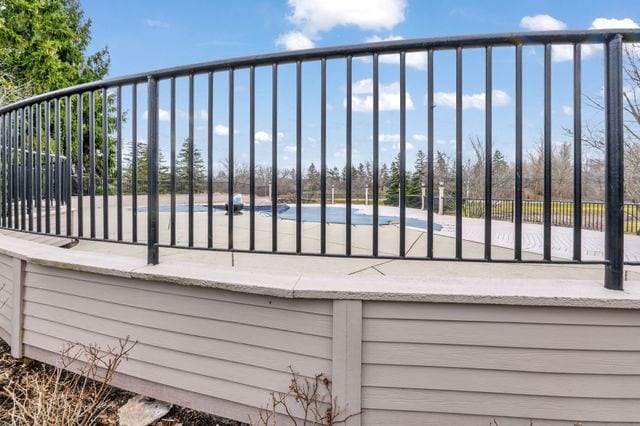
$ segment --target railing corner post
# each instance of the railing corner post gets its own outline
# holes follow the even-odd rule
[[[624,236],[624,175],[623,171],[624,165],[623,99],[623,36],[617,33],[606,42],[605,65],[605,108],[606,120],[605,124],[606,132],[606,177],[605,240],[605,258],[607,262],[605,272],[605,288],[619,290],[623,290]]]
[[[157,79],[153,76],[149,76],[147,85],[148,95],[148,110],[147,131],[148,145],[147,149],[148,161],[148,168],[147,201],[148,205],[147,212],[147,252],[148,254],[147,263],[155,265],[159,263],[159,249],[158,245],[159,239],[159,157],[158,130],[158,88]]]

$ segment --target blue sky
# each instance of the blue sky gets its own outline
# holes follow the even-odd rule
[[[637,1],[455,1],[373,0],[207,1],[92,1],[81,1],[86,14],[93,22],[90,52],[107,45],[111,53],[112,64],[109,76],[117,76],[191,63],[300,48],[323,47],[388,39],[537,30],[633,27],[640,23],[640,11]],[[501,150],[508,159],[513,158],[513,133],[514,61],[512,48],[494,49],[494,147]],[[435,149],[453,155],[455,132],[454,52],[437,52],[434,64],[436,90]],[[418,149],[426,150],[426,63],[422,55],[407,57],[407,123],[408,165]],[[464,52],[464,120],[465,158],[471,154],[468,137],[484,135],[484,50],[474,49]],[[398,130],[398,74],[397,56],[381,58],[380,73],[381,97],[380,138],[382,162],[390,162],[397,152]],[[371,94],[371,63],[354,59],[353,80],[354,162],[371,160],[371,116],[368,98]],[[328,140],[329,164],[340,167],[344,162],[344,102],[345,98],[344,61],[339,60],[328,63]],[[542,128],[542,48],[525,49],[524,97],[525,103],[524,137],[528,148],[539,139]],[[310,63],[303,66],[303,158],[306,165],[319,160],[319,63]],[[556,142],[568,139],[562,129],[572,124],[571,98],[571,51],[564,48],[554,50],[553,77],[553,137]],[[279,162],[284,167],[293,166],[295,157],[294,66],[283,66],[280,73],[279,101]],[[270,69],[257,69],[257,154],[259,164],[270,160]],[[236,160],[246,163],[248,151],[248,71],[238,70],[235,82],[236,110]],[[226,100],[228,81],[227,73],[215,74],[214,92],[215,158],[225,159],[228,133]],[[596,48],[585,48],[583,64],[583,92],[598,97],[602,87],[602,52]],[[196,77],[196,143],[204,150],[206,146],[206,121],[198,119],[206,104],[206,77]],[[178,140],[186,138],[186,81],[178,81]],[[168,124],[161,115],[161,134],[163,150],[168,158]],[[597,111],[585,107],[584,120],[596,124],[602,121]],[[167,84],[161,84],[161,109],[168,110]],[[131,93],[125,90],[123,101],[126,106]],[[144,122],[144,108],[140,108],[139,122]],[[142,89],[139,93],[140,102],[145,102]]]

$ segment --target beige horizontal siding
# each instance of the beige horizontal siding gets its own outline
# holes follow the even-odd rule
[[[4,270],[5,268],[10,270],[12,267],[13,259],[15,259],[11,256],[9,256],[2,254],[0,254],[0,271]]]
[[[546,349],[499,347],[407,343],[363,342],[363,362],[371,364],[445,367],[516,371],[560,373],[624,375],[640,375],[640,352],[624,351],[583,351],[556,349]]]
[[[418,320],[430,320],[513,323],[553,324],[574,325],[591,325],[640,326],[640,315],[637,310],[627,309],[615,309],[607,310],[605,316],[601,315],[603,309],[590,308],[509,306],[505,305],[464,305],[464,309],[460,309],[460,305],[452,304],[432,304],[397,302],[385,302],[383,303],[367,303],[363,305],[363,319],[373,318]]]
[[[362,419],[362,425],[371,426],[385,426],[402,424],[404,426],[491,426],[497,424],[499,426],[531,426],[533,420],[525,418],[519,418],[496,416],[467,415],[432,412],[424,412],[368,409],[363,412]],[[601,426],[612,423],[604,422],[587,422],[581,421],[577,423],[573,421],[555,420],[537,419],[533,422],[533,426],[572,426],[576,424],[583,426]],[[637,425],[637,422],[615,422],[617,426],[630,425]]]
[[[488,416],[504,416],[531,419],[541,418],[555,420],[573,421],[586,420],[596,422],[636,422],[640,417],[640,405],[637,400],[553,397],[516,395],[492,393],[447,391],[424,389],[408,389],[364,387],[362,391],[362,405],[365,410],[369,408],[406,411],[442,412],[449,413]]]
[[[558,349],[640,351],[640,326],[617,327],[613,326],[516,323],[504,323],[469,321],[414,320],[396,319],[366,319],[363,324],[363,340],[371,341],[454,344],[488,346]]]
[[[249,347],[233,343],[210,339],[192,339],[192,336],[173,336],[169,332],[159,335],[149,329],[149,337],[145,335],[138,340],[134,334],[130,335],[131,340],[137,342],[135,352],[131,357],[137,357],[144,361],[149,355],[149,362],[155,362],[163,365],[163,360],[171,356],[169,352],[182,353],[195,358],[189,362],[198,362],[199,359],[216,360],[224,363],[228,361],[252,368],[256,367],[289,374],[289,365],[295,366],[297,371],[310,376],[318,370],[326,372],[330,369],[330,361],[326,360],[257,347]],[[103,342],[112,345],[126,336],[117,333],[117,329],[106,334],[92,330],[86,330],[86,326],[79,325],[71,326],[62,322],[48,320],[29,315],[25,319],[25,339],[28,339],[29,333],[36,333],[54,337],[65,341],[76,342]],[[184,365],[189,368],[198,368],[188,363]]]
[[[126,336],[137,342],[128,360],[122,364],[120,372],[150,382],[256,408],[268,403],[270,392],[287,390],[291,379],[289,365],[302,377],[311,377],[320,372],[331,373],[332,301],[282,300],[270,297],[164,283],[146,282],[32,265],[27,265],[24,292],[24,342],[27,347],[40,349],[49,353],[58,353],[66,342],[97,343],[102,346],[112,345]]]
[[[576,374],[565,374],[486,370],[466,368],[452,368],[376,365],[366,364],[363,369],[363,386],[415,389],[430,389],[452,391],[467,391],[491,393],[593,398],[640,398],[640,376],[632,375]],[[606,394],[602,389],[607,389]]]
[[[154,294],[179,295],[192,297],[207,300],[216,300],[237,303],[244,305],[269,307],[271,308],[332,316],[332,302],[327,300],[295,300],[222,290],[192,285],[181,285],[164,283],[135,279],[125,279],[115,276],[111,276],[47,267],[28,263],[25,270],[29,275],[34,274],[43,275],[47,277],[61,277],[63,281],[71,280],[89,284],[93,282],[107,285],[110,289],[119,288],[132,289],[150,292]],[[214,277],[216,269],[211,269]]]
[[[140,361],[134,358],[122,363],[118,370],[122,373],[154,382],[160,384],[188,390],[198,393],[226,399],[257,408],[268,402],[269,391],[253,386],[238,383],[175,368],[158,365]],[[25,340],[26,344],[54,352],[58,352],[64,341],[47,336],[25,333]],[[273,384],[287,387],[288,383],[284,381]]]
[[[223,360],[138,343],[133,349],[129,357],[129,361],[135,360],[141,369],[135,373],[145,379],[148,371],[160,368],[170,368],[182,372],[214,379],[226,382],[240,384],[269,391],[276,391],[288,388],[290,377],[286,372]],[[86,331],[55,323],[36,319],[32,319],[26,326],[24,338],[25,344],[38,347],[53,352],[59,352],[66,342],[72,341],[87,342],[93,342],[104,348],[109,345],[113,346],[118,343],[117,339],[96,335]],[[38,328],[39,332],[34,332],[31,328]],[[184,382],[180,387],[187,386]]]
[[[284,310],[273,308],[241,303],[241,297],[232,302],[212,299],[204,299],[187,295],[159,293],[127,287],[117,287],[118,291],[114,291],[113,287],[98,281],[82,281],[80,286],[77,282],[56,275],[30,273],[26,285],[31,293],[42,294],[61,302],[68,300],[70,305],[89,298],[95,307],[106,307],[118,317],[118,312],[131,307],[147,311],[160,312],[163,316],[168,313],[239,323],[249,324],[269,328],[292,331],[326,337],[331,337],[331,316],[305,312]]]
[[[11,339],[13,315],[13,258],[4,255],[0,255],[0,336],[5,342],[10,343]]]
[[[363,386],[362,390],[363,424],[383,424],[394,418],[403,424],[481,424],[480,419],[504,418],[499,425],[528,424],[529,419],[547,419],[544,421],[634,422],[640,421],[640,314],[630,310],[495,306],[382,302],[364,302],[363,307]]]
[[[113,332],[122,337],[129,335],[139,340],[156,332],[169,332],[169,336],[176,334],[213,339],[245,344],[251,347],[256,346],[327,359],[331,358],[331,343],[329,338],[256,326],[146,310],[107,304],[87,299],[56,295],[52,292],[48,293],[25,287],[25,315],[39,317],[71,325],[75,325],[106,334]],[[172,303],[167,299],[167,304]]]

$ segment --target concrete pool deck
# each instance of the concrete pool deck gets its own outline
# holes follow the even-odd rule
[[[219,265],[245,265],[250,268],[259,264],[305,270],[309,268],[322,272],[328,269],[345,274],[400,274],[435,273],[453,276],[470,273],[465,271],[471,269],[474,274],[480,273],[487,265],[449,262],[419,262],[404,260],[364,259],[353,258],[347,259],[263,254],[256,256],[249,254],[161,248],[160,252],[163,263],[173,258]],[[573,276],[576,268],[599,281],[602,277],[602,267],[595,265],[537,265],[491,264],[490,273],[527,276],[540,273],[549,277],[548,268],[554,268],[553,275]],[[482,259],[484,251],[484,219],[462,218],[463,257],[469,259]],[[434,257],[453,258],[455,254],[455,216],[434,214],[434,222],[443,226],[434,233]],[[493,220],[492,225],[492,257],[497,260],[513,258],[514,226],[512,222]],[[524,260],[541,260],[543,249],[543,227],[539,224],[524,223],[522,244]],[[553,226],[551,234],[552,258],[557,259],[571,259],[573,247],[573,228]],[[381,256],[396,256],[399,251],[399,226],[394,223],[379,226],[379,252]],[[99,252],[110,252],[146,258],[144,246],[116,245],[82,240],[75,250],[95,250]],[[583,260],[602,260],[604,252],[604,233],[590,230],[582,230]],[[371,254],[373,228],[369,225],[354,225],[352,229],[352,254],[366,256]],[[407,227],[405,248],[408,258],[420,258],[426,256],[427,244],[425,231]],[[259,212],[256,216],[255,248],[259,251],[271,252],[271,217]],[[312,254],[320,252],[320,223],[304,222],[302,228],[302,252]],[[234,216],[234,249],[245,250],[249,249],[249,213],[245,212]],[[345,254],[345,226],[341,224],[327,224],[327,254]],[[295,221],[279,219],[278,224],[278,251],[295,252]],[[216,210],[213,216],[213,247],[222,250],[227,250],[227,217],[223,211]],[[194,248],[207,248],[207,212],[195,212],[194,217]],[[123,205],[123,241],[132,241],[133,213],[130,197],[125,197]],[[176,213],[176,243],[181,246],[188,246],[188,213]],[[625,257],[627,261],[640,261],[640,236],[625,235]],[[115,239],[117,227],[116,197],[108,197],[109,239]],[[170,213],[160,213],[160,243],[166,245],[170,243]],[[95,227],[97,239],[103,239],[103,197],[96,197]],[[146,212],[137,211],[137,223],[139,242],[146,240]],[[89,197],[83,199],[84,213],[83,236],[90,236]],[[407,217],[426,220],[426,212],[419,209],[406,209]],[[398,208],[380,205],[379,215],[398,216]],[[73,198],[74,225],[73,234],[77,236],[77,198]],[[195,204],[206,204],[206,194],[195,194]],[[371,206],[354,205],[362,213],[371,214]],[[185,204],[188,200],[185,194],[177,195],[177,204]],[[224,203],[226,197],[216,193],[214,203]],[[146,206],[146,196],[138,196],[138,207]],[[169,204],[171,198],[162,194],[160,204]],[[62,206],[62,234],[65,233],[64,206]],[[266,204],[268,200],[258,197],[257,204]],[[636,267],[626,267],[630,274],[635,272]]]

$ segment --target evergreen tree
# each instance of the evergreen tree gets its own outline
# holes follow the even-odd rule
[[[418,150],[414,167],[414,171],[409,182],[407,189],[407,207],[421,207],[422,184],[426,182],[426,171],[427,165],[426,156],[422,150]]]
[[[384,205],[391,205],[395,206],[399,205],[399,187],[400,183],[399,160],[399,153],[395,158],[393,162],[391,163],[389,183],[385,193],[385,198]]]
[[[137,194],[146,194],[148,186],[148,166],[149,162],[148,153],[148,145],[141,141],[136,144],[136,160],[137,166],[136,170],[137,184]],[[123,160],[123,192],[130,192],[133,184],[133,153],[130,146]],[[170,171],[168,166],[165,161],[162,151],[159,151],[159,189],[162,194],[170,191]]]
[[[386,163],[385,162],[379,170],[379,187],[381,191],[381,192],[386,193],[386,191],[388,187],[390,178],[390,174],[389,169]]]
[[[109,53],[107,47],[87,57],[86,51],[91,39],[91,21],[85,19],[81,6],[77,0],[5,0],[0,3],[0,67],[5,78],[0,77],[0,84],[4,86],[4,80],[10,80],[16,85],[25,87],[28,95],[38,94],[78,84],[102,79],[107,73],[110,62]],[[7,97],[4,101],[8,103],[18,99]]]
[[[176,164],[176,189],[178,193],[187,193],[189,190],[189,183],[191,176],[193,179],[194,193],[200,193],[206,191],[207,187],[206,176],[206,168],[199,149],[194,146],[193,149],[193,168],[190,174],[189,165],[189,152],[190,142],[188,137],[183,143],[179,152]]]
[[[309,167],[307,171],[306,177],[307,185],[307,190],[308,190],[314,193],[318,192],[320,188],[320,174],[316,168],[315,164],[312,162]]]

